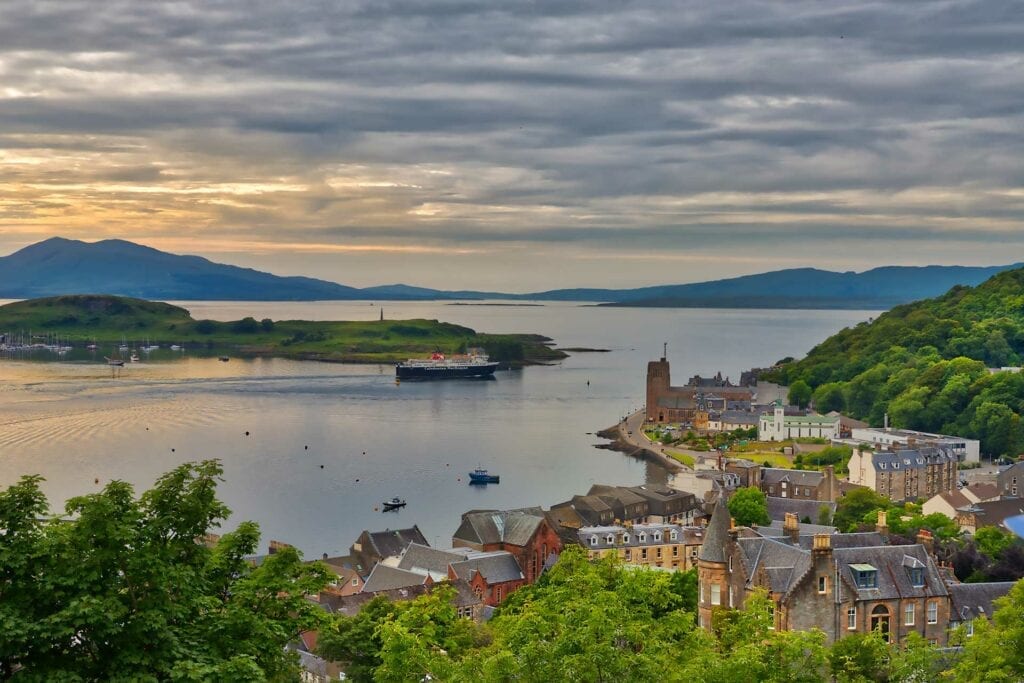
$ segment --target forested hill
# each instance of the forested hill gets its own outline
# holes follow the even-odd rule
[[[892,426],[942,432],[981,439],[983,451],[995,455],[1017,455],[1024,446],[1020,415],[1024,406],[1024,375],[1005,372],[990,374],[986,368],[1020,365],[1024,354],[1024,268],[1001,272],[974,288],[958,286],[939,297],[897,307],[869,322],[843,330],[812,349],[804,359],[783,365],[769,376],[792,386],[802,382],[812,387],[815,407],[822,411],[841,410],[879,426],[888,411]]]

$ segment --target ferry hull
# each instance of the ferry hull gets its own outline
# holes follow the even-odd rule
[[[497,362],[469,365],[462,367],[433,367],[396,365],[396,378],[401,380],[410,379],[426,380],[439,379],[477,378],[492,377],[498,366]]]

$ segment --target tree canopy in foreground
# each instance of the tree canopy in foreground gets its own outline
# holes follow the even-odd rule
[[[209,547],[201,541],[230,514],[215,495],[222,468],[216,461],[184,464],[161,477],[153,488],[136,499],[131,486],[118,480],[107,484],[101,492],[68,500],[63,518],[52,520],[38,477],[26,477],[0,494],[0,678],[33,681],[225,681],[292,680],[298,671],[296,659],[284,649],[302,631],[319,627],[324,613],[304,596],[317,593],[327,582],[326,570],[319,564],[303,564],[296,550],[286,547],[254,567],[244,558],[255,553],[260,536],[256,525],[247,521]]]

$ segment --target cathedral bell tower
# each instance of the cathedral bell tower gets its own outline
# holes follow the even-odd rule
[[[669,364],[664,354],[658,361],[649,361],[647,371],[646,394],[646,420],[657,422],[665,422],[667,418],[666,411],[659,406],[659,399],[667,393],[670,386],[670,373]],[[663,352],[667,354],[667,343]]]

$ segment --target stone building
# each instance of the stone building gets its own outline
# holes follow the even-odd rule
[[[756,395],[756,388],[746,386],[737,386],[719,378],[713,380],[693,379],[700,380],[698,384],[679,387],[672,387],[671,382],[669,362],[663,356],[660,360],[648,362],[646,393],[646,421],[657,423],[693,423],[698,409],[698,398],[711,394],[728,401],[740,401],[751,402]],[[705,425],[708,418],[706,408],[702,416],[702,421]]]
[[[679,570],[686,570],[696,566],[698,553],[703,541],[704,531],[700,528],[668,524],[648,524],[584,527],[578,531],[578,543],[586,549],[591,560],[614,554],[628,564]]]
[[[551,527],[544,512],[538,507],[504,511],[473,511],[462,514],[462,522],[453,536],[452,543],[454,548],[464,547],[484,552],[502,550],[512,553],[522,570],[526,583],[534,583],[542,572],[549,558],[560,553],[562,545],[559,535]]]
[[[832,466],[826,466],[820,471],[783,469],[784,468],[762,468],[760,479],[760,487],[766,496],[773,497],[829,502],[835,501],[839,496],[839,485]]]
[[[928,499],[940,493],[956,491],[958,482],[958,456],[948,449],[936,447],[923,447],[915,450],[905,449],[889,451],[877,451],[855,447],[849,463],[849,479],[851,483],[865,486],[894,501],[915,501],[919,499]]]
[[[716,611],[742,608],[747,598],[756,590],[764,590],[773,606],[773,616],[777,630],[805,630],[818,627],[831,643],[847,635],[880,630],[890,642],[901,643],[912,630],[933,642],[945,646],[950,616],[950,592],[928,548],[930,537],[915,545],[887,546],[883,535],[876,533],[803,535],[791,517],[787,522],[789,534],[767,539],[747,529],[732,527],[726,506],[720,501],[712,515],[698,559],[699,625],[710,630]]]
[[[851,429],[851,439],[856,442],[870,444],[883,449],[913,449],[924,447],[941,448],[956,455],[960,462],[980,462],[980,441],[961,437],[936,434],[903,429],[862,427]]]
[[[1000,471],[997,476],[997,483],[999,490],[999,494],[1003,497],[1022,497],[1022,492],[1024,492],[1024,462],[1018,462]]]

